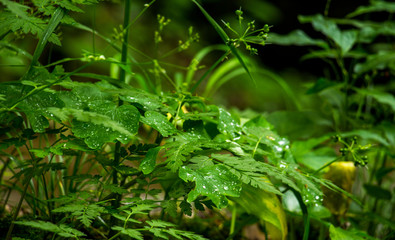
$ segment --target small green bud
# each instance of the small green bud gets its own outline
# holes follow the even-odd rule
[[[243,11],[241,9],[240,7],[240,9],[235,11],[235,13],[237,16],[241,16],[243,13]]]
[[[270,28],[268,24],[265,24],[263,30],[263,31],[267,33],[268,32],[270,31]]]

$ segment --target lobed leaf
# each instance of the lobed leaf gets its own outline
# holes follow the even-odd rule
[[[122,232],[121,233],[130,237],[133,239],[142,240],[144,240],[143,236],[139,231],[132,229],[126,229],[122,227],[118,226],[113,226],[111,229],[118,231]]]
[[[46,231],[52,232],[64,237],[79,237],[86,236],[85,234],[64,224],[58,225],[56,225],[50,222],[40,221],[42,220],[37,220],[35,221],[15,221],[15,224],[17,224],[31,227]]]
[[[177,129],[171,124],[165,116],[158,112],[154,111],[146,111],[144,117],[140,120],[144,123],[150,126],[158,131],[162,136],[167,137],[176,133],[177,133]]]
[[[162,148],[163,147],[155,147],[157,148],[153,148],[149,149],[145,157],[141,162],[139,166],[139,168],[144,174],[148,174],[152,172],[154,170],[156,163],[156,159],[159,152]]]
[[[226,196],[238,197],[240,193],[241,187],[241,183],[238,178],[234,174],[230,172],[228,168],[223,165],[215,165],[211,166],[193,171],[193,170],[186,166],[181,167],[179,171],[179,177],[185,181],[190,181],[195,182],[196,186],[193,190],[189,192],[188,197],[188,202],[194,201],[199,195],[208,196],[214,203],[218,208],[222,208],[227,206],[228,202]]]
[[[218,130],[222,133],[226,135],[228,135],[234,138],[238,135],[241,134],[241,128],[238,123],[234,120],[230,113],[223,109],[224,108],[219,108],[219,117]]]

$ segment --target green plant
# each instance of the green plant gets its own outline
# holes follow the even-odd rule
[[[303,56],[301,60],[319,59],[324,61],[328,67],[323,71],[325,75],[321,77],[307,90],[306,94],[319,97],[322,104],[319,115],[332,120],[325,125],[331,128],[327,137],[310,135],[307,141],[300,140],[294,143],[292,148],[296,155],[297,161],[317,173],[331,166],[336,172],[329,170],[326,176],[350,193],[354,181],[353,197],[359,199],[359,206],[353,202],[349,210],[347,205],[342,206],[338,204],[336,208],[330,208],[332,212],[337,218],[331,221],[349,223],[348,232],[330,226],[330,236],[334,239],[352,239],[369,238],[365,233],[353,234],[363,229],[373,236],[383,239],[392,239],[395,228],[391,221],[393,217],[393,197],[391,183],[394,177],[389,173],[393,170],[394,144],[394,104],[393,71],[392,45],[394,37],[394,31],[390,30],[394,23],[392,19],[392,10],[395,4],[384,1],[371,1],[370,6],[362,6],[342,19],[328,18],[328,13],[330,9],[330,1],[328,1],[326,15],[299,16],[299,22],[304,23],[310,23],[315,31],[321,34],[322,39],[314,39],[301,30],[296,30],[286,35],[271,34],[270,43],[286,45],[311,46],[310,52]],[[335,136],[336,147],[341,156],[335,158],[333,151],[325,143],[330,135]],[[387,13],[388,19],[377,19],[376,12],[382,12]],[[337,195],[337,200],[326,200],[330,206],[343,197]],[[358,168],[354,169],[342,161],[355,164]],[[341,178],[349,179],[348,183],[343,182]],[[368,164],[371,168],[362,167]]]
[[[165,52],[160,51],[170,20],[161,15],[157,16],[158,29],[153,31],[152,55],[132,45],[128,39],[141,18],[156,1],[146,2],[134,18],[131,14],[135,1],[125,0],[123,6],[123,24],[112,32],[101,33],[94,24],[92,28],[73,20],[71,12],[94,11],[101,3],[91,0],[34,1],[18,3],[8,0],[0,0],[5,7],[0,14],[1,29],[0,36],[2,56],[12,56],[22,63],[29,62],[28,66],[22,68],[19,80],[0,83],[0,113],[2,136],[1,146],[2,166],[0,173],[2,202],[6,239],[16,238],[39,239],[49,238],[138,239],[237,239],[243,238],[242,227],[260,222],[267,236],[277,239],[286,239],[289,228],[293,227],[288,218],[294,216],[291,221],[303,220],[303,239],[308,239],[312,232],[311,219],[319,219],[322,228],[329,228],[332,240],[355,235],[339,228],[340,223],[325,220],[329,211],[322,206],[324,192],[328,189],[345,194],[359,202],[356,198],[321,176],[325,163],[315,169],[298,159],[327,139],[329,135],[303,142],[292,142],[278,134],[273,126],[260,114],[247,117],[243,113],[231,112],[195,94],[206,78],[210,79],[202,93],[208,97],[227,81],[215,76],[235,67],[244,70],[250,79],[254,80],[249,62],[238,49],[241,44],[254,55],[257,50],[252,47],[251,43],[264,45],[269,31],[269,25],[255,29],[255,22],[244,23],[241,9],[237,10],[238,30],[226,22],[222,28],[196,0],[191,1],[202,13],[225,44],[203,48],[186,67],[166,61],[168,57],[186,50],[200,38],[192,28],[188,28],[188,38],[179,41],[176,47]],[[53,44],[60,45],[62,26],[92,34],[92,51],[78,49],[82,57],[65,57],[52,61],[50,51],[47,64],[43,63],[45,49]],[[347,137],[366,133],[355,132],[341,133],[337,139],[344,145],[344,154],[355,160],[365,161],[360,152],[364,147],[348,141]],[[31,36],[25,34],[33,34],[39,39],[33,55],[28,54],[18,39]],[[200,62],[212,51],[225,52],[211,66],[204,68]],[[18,196],[18,203],[14,205],[10,216],[8,199],[11,194]],[[106,52],[95,47],[100,43],[114,50]],[[104,67],[109,72],[105,75],[93,67]],[[28,234],[31,229],[40,230],[35,236]],[[220,66],[231,54],[235,57],[224,64]],[[295,212],[288,209],[292,201]],[[335,129],[342,129],[345,125],[338,124]],[[288,90],[284,82],[277,80]],[[234,67],[225,67],[229,62]]]

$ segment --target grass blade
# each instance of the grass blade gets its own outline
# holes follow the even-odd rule
[[[40,57],[51,35],[59,24],[65,15],[65,10],[59,7],[55,11],[50,20],[46,29],[45,29],[43,34],[40,38],[34,53],[33,56],[32,60],[30,64],[29,69],[26,75],[27,77],[31,74],[33,67],[37,65],[39,57]],[[24,77],[26,78],[24,79],[30,79],[28,78]]]
[[[226,33],[223,29],[209,14],[196,0],[192,0],[192,2],[196,4],[203,14],[214,28],[224,42],[229,48],[232,53],[238,60],[254,83],[255,85],[256,83],[246,64],[243,59],[239,52],[237,50],[235,46],[230,43],[230,39]]]

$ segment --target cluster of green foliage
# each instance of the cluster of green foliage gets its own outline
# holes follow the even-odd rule
[[[243,227],[260,222],[267,237],[284,240],[289,236],[306,239],[319,232],[320,239],[375,239],[371,236],[391,238],[394,225],[388,215],[387,202],[393,203],[390,187],[395,143],[394,119],[395,99],[386,89],[380,90],[373,82],[386,74],[392,76],[394,55],[383,43],[376,40],[379,35],[393,37],[393,31],[389,26],[385,32],[379,23],[350,19],[330,19],[320,15],[299,18],[303,22],[312,23],[314,29],[324,34],[325,40],[314,40],[299,30],[285,37],[269,33],[269,25],[257,29],[254,20],[246,23],[241,9],[235,11],[239,26],[233,27],[228,22],[217,23],[197,1],[190,0],[223,41],[223,45],[208,46],[197,53],[186,67],[164,61],[166,57],[186,50],[200,38],[190,27],[187,39],[179,41],[174,49],[151,56],[130,44],[129,35],[142,16],[156,1],[147,2],[136,16],[132,17],[133,0],[124,0],[124,23],[108,34],[73,20],[72,15],[103,3],[93,0],[39,0],[16,2],[9,0],[0,0],[4,7],[0,13],[0,57],[11,57],[30,62],[18,80],[0,83],[0,119],[2,136],[0,146],[2,166],[0,174],[2,200],[1,233],[8,239],[64,239],[241,239]],[[253,56],[259,51],[252,44],[265,45],[267,39],[276,44],[312,45],[321,48],[306,55],[305,59],[318,57],[330,63],[334,74],[320,78],[307,94],[317,94],[325,100],[324,110],[330,120],[321,124],[332,129],[322,136],[289,141],[261,114],[230,111],[195,94],[207,79],[202,95],[208,97],[241,70],[254,82],[256,70],[251,70],[251,61],[241,54],[239,47],[243,46]],[[96,49],[92,53],[82,49],[80,58],[65,57],[42,65],[39,61],[48,46],[61,45],[62,31],[64,26],[89,33],[115,50],[114,56],[106,56]],[[331,177],[329,168],[342,160],[349,160],[365,173],[367,163],[374,162],[368,183],[362,182],[365,191],[357,195]],[[351,216],[324,206],[325,199],[334,192],[347,204],[352,199]],[[170,20],[158,14],[158,29],[154,32],[153,49],[158,50],[164,40],[163,33]],[[356,10],[350,17],[376,11],[391,11],[393,4],[380,2]],[[278,122],[288,121],[288,131],[303,126],[292,120],[294,112],[277,115]],[[23,46],[23,38],[32,35],[39,39],[32,56]],[[203,59],[215,51],[224,52],[210,67],[202,66]],[[106,75],[88,70],[94,65],[107,66],[112,70]],[[19,197],[11,212],[7,210],[10,197],[15,194]],[[385,50],[376,53],[368,53],[373,42]],[[71,63],[78,67],[67,71],[63,64]],[[344,222],[352,224],[348,232],[342,228]],[[303,226],[301,233],[295,230],[296,224]],[[346,24],[356,29],[340,30]],[[359,220],[362,215],[367,221],[367,226]],[[329,139],[335,135],[337,143]],[[341,146],[338,154],[333,150]],[[230,219],[224,209],[231,212]]]

